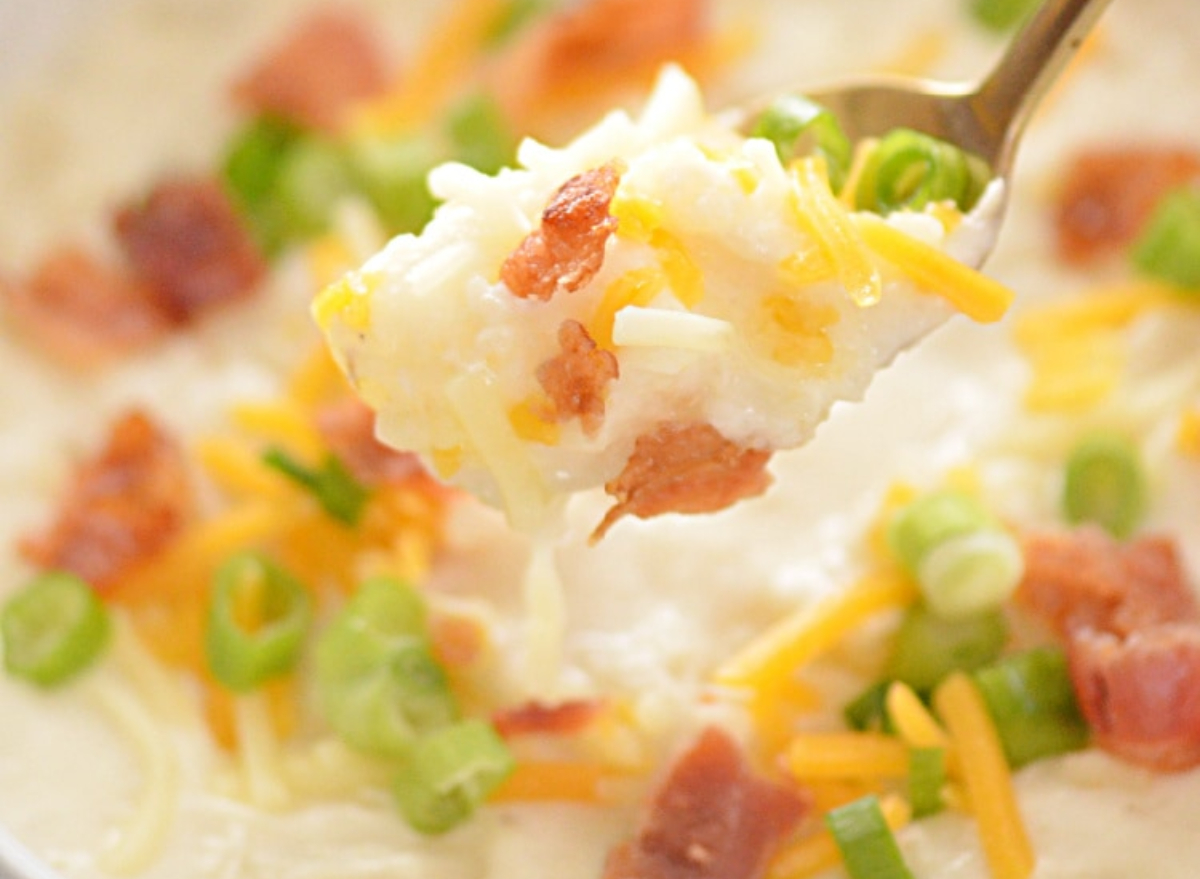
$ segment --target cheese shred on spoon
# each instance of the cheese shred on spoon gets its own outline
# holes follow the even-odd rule
[[[983,221],[999,200],[995,182],[966,216],[946,202],[882,215],[850,208],[832,191],[821,158],[783,159],[771,141],[741,134],[726,117],[706,111],[697,86],[678,68],[666,67],[640,116],[615,111],[561,149],[526,140],[518,152],[518,166],[489,177],[458,163],[434,169],[428,183],[442,205],[421,234],[403,236],[321,294],[313,309],[336,358],[357,392],[376,412],[379,435],[387,444],[421,454],[441,476],[505,511],[514,527],[542,532],[571,493],[602,487],[616,500],[592,536],[598,538],[624,515],[714,511],[766,490],[770,454],[806,443],[835,402],[860,400],[873,375],[897,355],[957,312],[982,322],[1000,319],[1012,297],[1008,290],[967,267],[982,261]]]

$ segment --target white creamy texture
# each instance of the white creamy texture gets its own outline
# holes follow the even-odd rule
[[[581,548],[597,511],[573,509],[571,546],[560,553],[570,629],[564,690],[645,693],[644,714],[687,724],[671,707],[690,704],[713,666],[780,613],[848,582],[856,562],[846,550],[891,478],[929,479],[981,449],[1021,445],[1015,408],[1024,369],[1011,355],[1005,327],[982,327],[957,319],[879,377],[862,404],[837,411],[810,446],[775,461],[777,487],[764,498],[711,518],[668,518],[615,531],[594,551]],[[235,59],[281,20],[287,3],[183,2],[178,4],[134,3],[91,33],[72,63],[51,66],[34,102],[4,103],[0,168],[0,263],[24,265],[43,246],[93,224],[110,198],[136,190],[167,161],[200,162],[220,142],[225,122],[213,99]],[[507,808],[433,844],[418,844],[386,806],[366,801],[274,814],[255,813],[208,792],[206,781],[215,753],[182,722],[177,727],[187,791],[163,860],[144,875],[155,877],[462,877],[595,879],[606,848],[624,833],[623,817],[579,809]],[[281,283],[263,303],[83,383],[49,366],[6,334],[0,340],[0,590],[9,588],[27,573],[10,551],[14,538],[42,519],[71,457],[94,444],[113,412],[132,399],[146,402],[191,436],[217,425],[229,397],[270,395],[310,333],[302,313],[308,293]],[[1033,302],[1092,282],[1049,267],[1046,222],[1039,200],[1063,150],[1088,141],[1171,135],[1196,141],[1198,58],[1186,34],[1200,33],[1200,5],[1185,0],[1114,4],[1102,53],[1036,125],[1023,152],[1010,220],[990,268]],[[96,877],[95,856],[138,792],[140,770],[128,746],[86,695],[47,698],[0,678],[0,821],[68,877]],[[1200,772],[1160,778],[1088,753],[1029,767],[1018,776],[1019,795],[1040,859],[1038,879],[1191,879],[1200,860]],[[887,0],[841,0],[836,3],[763,0],[736,13],[769,15],[763,43],[737,87],[740,93],[866,68],[897,55],[910,35],[957,17],[958,0]],[[949,814],[905,830],[900,839],[913,871],[923,879],[980,879],[987,876],[970,823]],[[518,609],[522,548],[481,512],[482,525],[460,539],[468,549],[440,585],[451,593],[472,589],[482,570],[496,591],[498,612]],[[1149,323],[1141,349],[1148,366],[1172,362],[1186,380],[1197,371],[1193,328]],[[1016,515],[1046,516],[1045,477],[1037,467],[1014,466],[986,474]],[[1166,454],[1159,458],[1162,524],[1194,521],[1197,472]],[[949,54],[943,72],[963,75],[980,71],[996,47],[975,34]],[[156,81],[192,120],[186,131],[145,104],[145,83]],[[1181,532],[1192,571],[1200,571],[1200,542],[1193,524]],[[905,21],[868,32],[864,21]]]

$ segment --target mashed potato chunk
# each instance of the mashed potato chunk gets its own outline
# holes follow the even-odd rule
[[[488,177],[457,163],[437,168],[428,181],[442,207],[421,234],[396,237],[381,253],[322,293],[314,308],[335,356],[359,394],[377,412],[379,436],[390,445],[418,452],[445,478],[505,510],[514,526],[536,531],[569,494],[603,486],[616,501],[596,530],[597,537],[622,516],[716,510],[766,489],[770,454],[805,443],[836,401],[860,399],[874,373],[959,309],[980,320],[996,320],[1007,306],[1008,292],[967,268],[983,249],[981,217],[997,200],[995,183],[966,218],[950,204],[881,216],[851,209],[831,190],[819,159],[783,161],[772,142],[742,134],[730,118],[706,111],[696,85],[678,68],[667,68],[639,117],[616,111],[561,149],[526,140],[519,151],[518,166]]]

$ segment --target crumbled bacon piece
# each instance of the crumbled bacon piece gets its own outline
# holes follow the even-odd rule
[[[399,451],[380,442],[375,435],[375,413],[356,397],[347,396],[318,409],[316,416],[316,427],[330,449],[347,467],[355,478],[366,485],[403,484],[430,478],[415,453]]]
[[[770,451],[742,447],[720,434],[712,425],[704,423],[685,425],[668,422],[637,439],[634,450],[621,473],[605,485],[606,491],[617,499],[591,537],[599,540],[620,517],[629,514],[644,518],[670,512],[696,513],[718,511],[742,499],[759,495],[767,489],[772,479],[765,469],[770,456]]]
[[[581,732],[598,717],[603,708],[603,703],[596,700],[572,700],[553,704],[549,704],[533,701],[497,711],[491,716],[494,727],[504,737],[541,734],[570,735]]]
[[[605,413],[605,395],[608,384],[618,377],[619,369],[616,357],[610,352],[599,348],[583,326],[575,320],[565,320],[559,329],[557,338],[562,352],[541,365],[537,371],[537,379],[553,403],[557,421],[579,416],[585,435],[594,436],[602,426]]]
[[[1032,534],[1025,539],[1026,573],[1016,595],[1019,603],[1050,623],[1065,639],[1074,688],[1081,709],[1103,748],[1125,759],[1159,770],[1171,771],[1200,765],[1200,606],[1184,575],[1175,545],[1164,538],[1144,537],[1129,543],[1119,543],[1097,527],[1084,527],[1068,533]]]
[[[714,727],[706,729],[673,766],[650,801],[635,838],[609,854],[603,879],[752,879],[762,876],[773,853],[811,810],[811,800],[799,791],[755,777],[734,741],[724,732]]]
[[[1177,771],[1200,765],[1200,624],[1158,624],[1123,638],[1110,633],[1082,629],[1072,637],[1069,652],[1072,676],[1080,706],[1101,747],[1129,761],[1162,771]]]
[[[503,58],[496,79],[506,85],[500,94],[510,112],[519,117],[527,113],[533,103],[559,85],[583,80],[601,85],[612,82],[620,73],[637,73],[656,68],[697,43],[706,31],[706,1],[694,0],[585,0],[548,16],[525,32]]]
[[[191,511],[192,496],[183,452],[175,439],[141,411],[133,411],[120,418],[113,426],[103,450],[79,466],[50,528],[44,534],[26,539],[20,547],[28,559],[43,568],[72,571],[100,590],[113,588],[125,574],[166,547],[182,529]]]
[[[1120,543],[1096,526],[1086,526],[1070,532],[1038,532],[1024,536],[1025,575],[1016,595],[1017,601],[1050,623],[1063,635],[1084,626],[1123,636],[1163,622],[1200,620],[1200,606],[1187,582],[1174,543],[1162,537],[1144,537],[1130,543]]]
[[[0,296],[16,324],[45,350],[69,365],[86,366],[100,364],[158,339],[170,329],[171,320],[149,289],[120,268],[107,266],[78,248],[65,247],[47,256],[27,282],[0,283]]]
[[[248,111],[276,116],[302,127],[337,133],[344,123],[347,113],[354,105],[383,93],[388,85],[388,74],[382,51],[371,24],[348,8],[331,6],[316,11],[296,26],[286,38],[233,85],[234,99]]]
[[[516,297],[548,300],[559,291],[572,292],[585,286],[599,271],[603,263],[606,244],[618,223],[608,210],[619,181],[619,171],[610,163],[574,176],[557,191],[543,212],[540,227],[528,235],[502,265],[499,277]]]
[[[1162,146],[1105,149],[1081,153],[1068,168],[1058,199],[1056,221],[1058,252],[1067,262],[1080,263],[1119,252],[1136,238],[1161,197],[1174,188],[1192,181],[1200,181],[1200,154],[1192,149]]]
[[[151,287],[172,319],[183,324],[216,305],[246,297],[266,272],[266,264],[229,198],[214,178],[168,180],[158,184],[141,202],[121,208],[114,217],[115,233],[136,275]]]

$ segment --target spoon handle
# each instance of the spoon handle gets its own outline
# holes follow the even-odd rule
[[[1045,0],[1013,40],[997,65],[980,85],[972,100],[977,118],[996,136],[1004,139],[1004,151],[1010,151],[1016,144],[1032,111],[1048,91],[1062,69],[1079,48],[1111,0]]]

